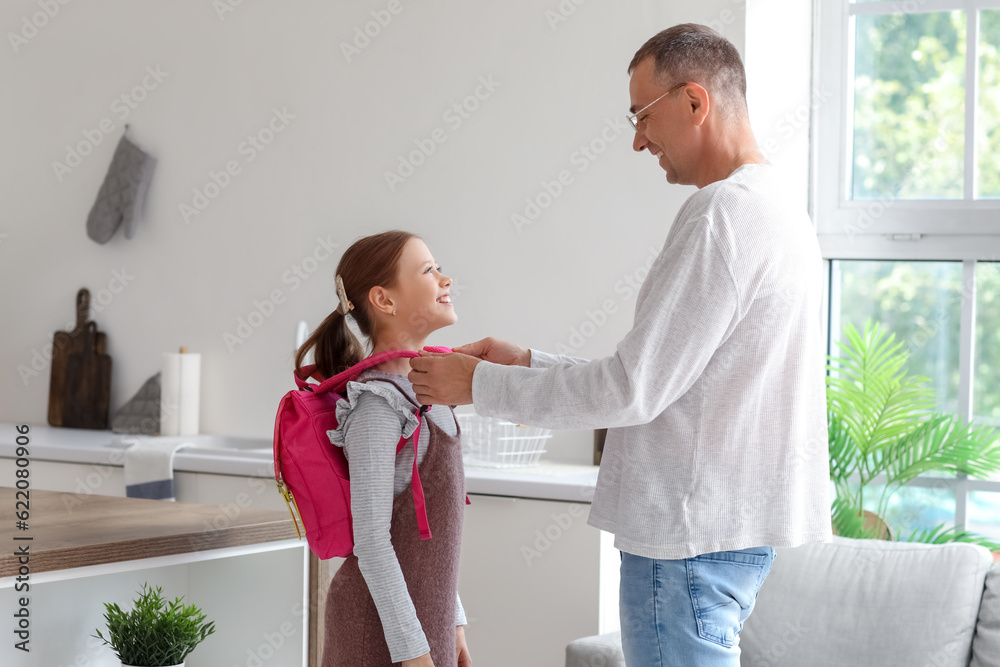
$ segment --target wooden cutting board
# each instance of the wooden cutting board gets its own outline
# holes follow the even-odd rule
[[[84,288],[78,291],[76,328],[72,332],[57,331],[54,335],[53,354],[50,381],[48,420],[50,425],[75,428],[108,429],[110,397],[111,359],[106,353],[106,334],[97,331],[95,322],[86,320],[89,310],[89,291]]]

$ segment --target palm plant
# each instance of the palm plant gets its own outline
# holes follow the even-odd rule
[[[933,390],[924,386],[928,378],[908,374],[906,370],[909,354],[902,342],[869,321],[861,334],[851,323],[845,329],[846,343],[837,343],[844,355],[830,358],[827,386],[830,474],[836,491],[831,515],[834,531],[841,536],[861,538],[884,538],[884,518],[893,495],[904,485],[920,475],[934,472],[963,473],[973,477],[987,477],[1000,471],[1000,441],[994,429],[966,424],[955,415],[933,411],[935,404]],[[1000,544],[980,535],[942,524],[926,530],[915,530],[907,536],[890,535],[890,539],[930,543],[961,541],[981,544],[994,551],[1000,550]],[[877,481],[884,485],[874,505],[874,516],[865,513],[866,504],[872,506],[871,486]]]

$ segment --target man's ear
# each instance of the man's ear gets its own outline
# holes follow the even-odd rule
[[[703,87],[696,83],[689,83],[684,89],[685,101],[688,105],[692,118],[692,123],[696,126],[701,126],[705,121],[712,107],[712,100],[708,91]]]
[[[387,314],[391,314],[395,307],[391,296],[382,286],[374,286],[369,292],[368,298],[370,303],[376,310]]]

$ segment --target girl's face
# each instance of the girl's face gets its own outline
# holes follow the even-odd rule
[[[386,292],[392,297],[399,326],[416,336],[426,335],[433,331],[455,323],[457,316],[450,299],[449,289],[453,282],[450,277],[443,275],[425,243],[420,238],[411,238],[404,247],[399,263],[399,272],[396,286]]]

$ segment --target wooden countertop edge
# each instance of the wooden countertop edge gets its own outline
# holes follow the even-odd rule
[[[41,546],[31,542],[22,542],[17,544],[29,545],[29,567],[31,573],[35,573],[113,563],[231,547],[278,541],[297,537],[291,519],[229,528],[221,530],[209,530],[166,536],[51,549],[34,550]],[[0,557],[0,577],[18,576],[19,561],[17,556],[10,554]]]

